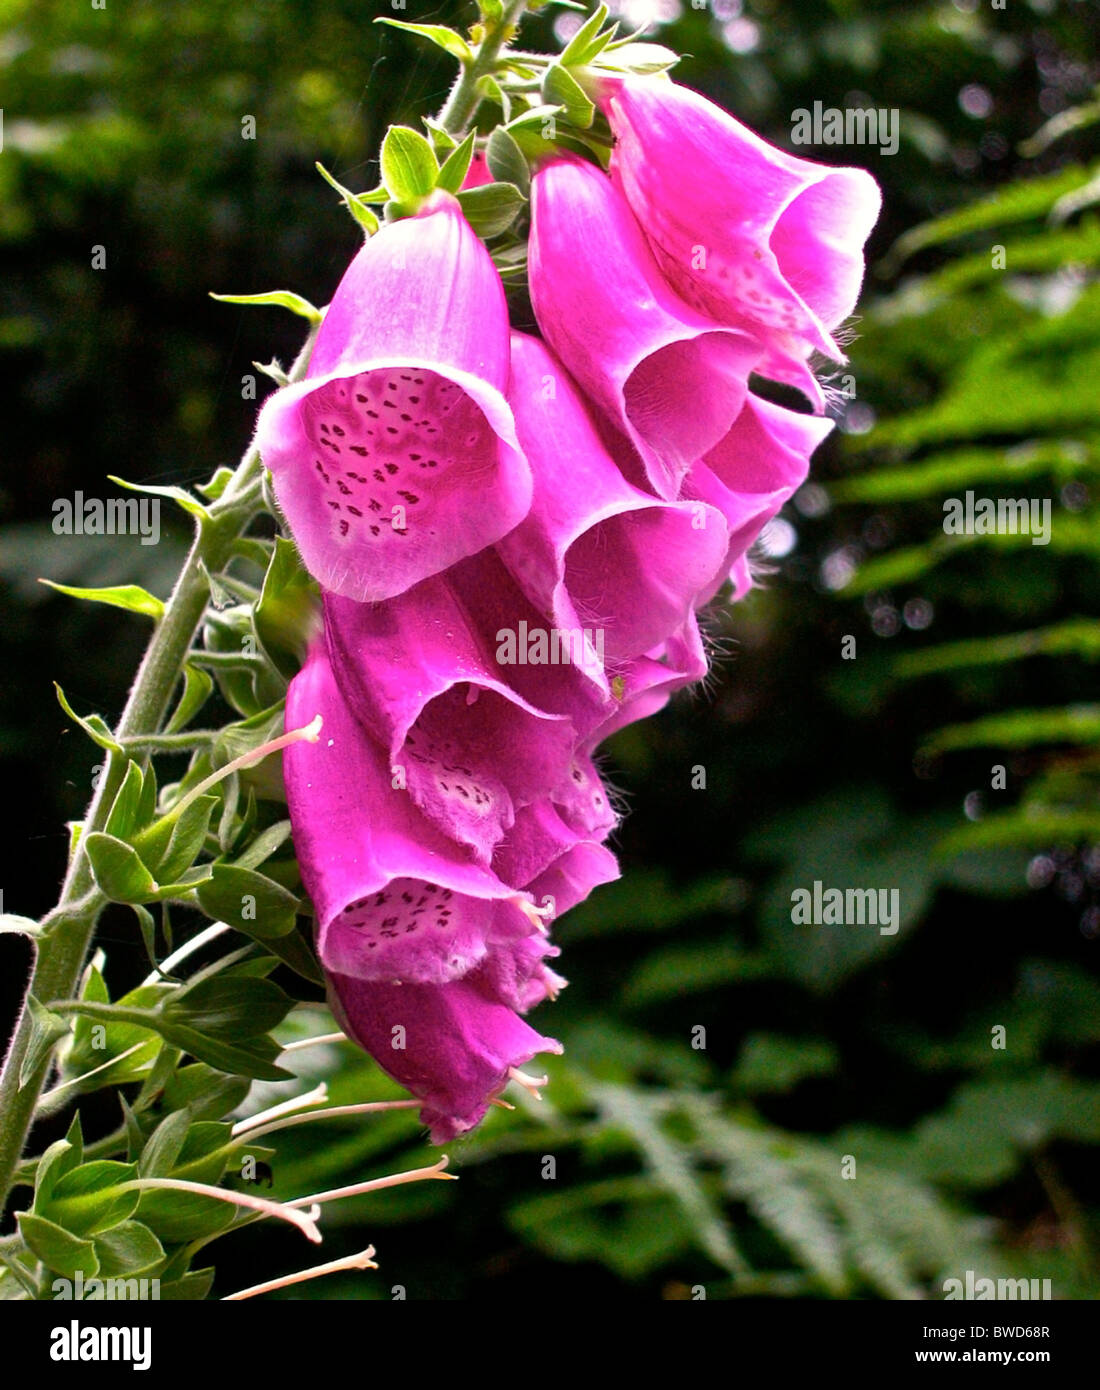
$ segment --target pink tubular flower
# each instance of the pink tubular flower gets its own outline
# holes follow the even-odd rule
[[[574,159],[552,161],[536,173],[532,187],[532,227],[529,248],[529,277],[532,301],[542,334],[574,378],[630,439],[643,460],[650,485],[660,497],[675,498],[687,469],[726,435],[746,398],[748,374],[756,367],[763,347],[754,337],[716,322],[685,303],[667,284],[624,197],[597,167]]]
[[[329,997],[335,1014],[347,1034],[373,1055],[385,1071],[422,1101],[421,1121],[430,1127],[431,1140],[440,1145],[473,1128],[483,1117],[494,1096],[508,1083],[512,1071],[542,1052],[561,1053],[561,1044],[538,1034],[494,994],[495,981],[485,971],[442,985],[366,982],[336,973],[330,977]]]
[[[662,502],[630,485],[607,452],[565,370],[537,339],[515,332],[512,339],[512,382],[509,396],[520,441],[535,478],[532,508],[526,519],[497,545],[500,554],[530,598],[562,629],[590,634],[584,652],[602,680],[604,661],[613,666],[643,654],[685,621],[699,593],[718,583],[726,548],[726,530],[721,514],[700,501],[692,503]],[[592,652],[592,641],[598,640],[599,657]]]
[[[385,226],[364,245],[348,269],[320,326],[306,381],[282,388],[265,403],[256,426],[256,446],[274,478],[276,495],[307,567],[326,589],[363,602],[386,599],[501,538],[527,513],[531,494],[531,473],[516,444],[513,420],[504,396],[508,380],[508,315],[500,279],[485,248],[448,194],[437,196],[416,216]]]
[[[326,970],[364,979],[439,984],[466,975],[497,942],[507,942],[531,934],[535,919],[528,896],[501,882],[490,870],[471,861],[416,809],[407,791],[395,789],[384,750],[372,741],[347,709],[322,646],[317,646],[287,691],[287,728],[299,727],[320,714],[324,722],[318,743],[296,742],[284,754],[284,775],[301,876],[316,910],[319,957]]]
[[[723,323],[737,324],[765,337],[768,352],[758,371],[797,386],[819,402],[821,392],[803,359],[812,348],[839,362],[845,359],[832,334],[855,307],[863,275],[863,246],[877,218],[881,200],[875,180],[865,170],[833,167],[798,158],[773,147],[716,105],[691,90],[662,78],[632,76],[604,83],[602,103],[616,141],[610,170],[638,219],[668,281],[682,298]]]
[[[833,428],[833,421],[814,416],[793,412],[750,394],[734,428],[721,444],[692,469],[685,484],[685,494],[708,502],[724,514],[729,530],[729,545],[723,579],[728,575],[734,579],[734,597],[739,599],[750,585],[744,558],[761,531],[806,479],[811,454]]]
[[[515,808],[534,800],[555,782],[577,738],[565,714],[543,711],[509,684],[509,670],[496,663],[496,629],[479,627],[456,593],[454,570],[418,585],[383,605],[366,605],[330,595],[325,598],[325,628],[330,656],[349,707],[387,751],[390,768],[400,768],[410,797],[438,828],[487,864],[498,841],[514,822]],[[487,560],[476,556],[464,568],[484,575]]]

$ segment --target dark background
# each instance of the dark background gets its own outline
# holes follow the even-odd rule
[[[933,731],[1007,710],[1062,709],[1093,697],[1095,641],[903,680],[896,658],[940,645],[1100,616],[1095,518],[1097,313],[1090,292],[1097,238],[1089,210],[1052,230],[1045,204],[1015,223],[1024,259],[990,275],[991,248],[1015,234],[978,227],[963,240],[888,259],[896,237],[932,216],[1087,161],[1095,143],[1087,126],[1026,157],[1018,147],[1053,115],[1088,101],[1098,77],[1096,3],[747,3],[696,11],[669,0],[656,38],[687,55],[677,74],[782,146],[797,107],[871,105],[901,110],[900,151],[818,149],[814,157],[868,166],[885,193],[851,362],[858,396],[839,405],[843,426],[815,458],[816,487],[788,511],[792,547],[749,601],[709,619],[719,658],[710,686],[612,743],[606,769],[631,811],[618,838],[625,878],[560,925],[570,989],[541,1026],[565,1041],[560,1149],[530,1119],[499,1116],[462,1150],[463,1183],[403,1189],[346,1208],[346,1248],[384,1237],[384,1273],[316,1287],[317,1296],[384,1297],[401,1281],[411,1297],[678,1296],[695,1282],[731,1293],[729,1252],[708,1224],[712,1204],[751,1266],[778,1279],[740,1292],[902,1296],[974,1267],[1052,1277],[1060,1296],[1094,1297],[1100,1129],[1096,736],[1044,738],[1034,719],[978,748],[921,753]],[[114,495],[104,475],[194,484],[241,453],[255,417],[241,387],[255,360],[292,359],[302,334],[289,314],[216,304],[207,294],[287,288],[325,304],[360,236],[312,167],[318,159],[353,189],[376,183],[375,151],[387,125],[439,107],[452,73],[444,54],[372,22],[376,7],[351,2],[31,4],[0,0],[0,392],[1,746],[7,823],[0,845],[0,881],[6,909],[34,917],[52,905],[65,859],[65,822],[83,813],[96,757],[52,699],[56,679],[76,708],[116,717],[146,636],[139,620],[49,594],[36,577],[86,585],[133,581],[165,594],[187,536],[165,509],[161,545],[51,534],[56,498]],[[1014,496],[1010,463],[1027,445],[1068,452],[1026,475],[1029,496],[1051,497],[1065,544],[936,550],[943,498],[971,485]],[[792,928],[790,888],[814,881],[900,886],[906,918],[898,937]],[[279,1188],[426,1153],[405,1116],[359,1134],[353,1129],[288,1142]],[[707,1201],[702,1205],[614,1097],[680,1093],[716,1095],[727,1129],[709,1141],[675,1115],[669,1129]],[[851,1152],[878,1172],[878,1226],[829,1203],[823,1174]],[[220,1255],[222,1291],[289,1261],[287,1237],[254,1230]],[[118,980],[144,973],[129,922],[108,917],[103,937]],[[944,837],[1017,807],[1019,823],[960,854],[942,852]],[[967,450],[981,455],[940,490],[905,471]],[[372,1068],[345,1064],[333,1098],[362,1100],[384,1092]],[[5,1019],[22,984],[22,943],[0,941]],[[833,1283],[819,1222],[797,1216],[801,1199],[826,1209],[843,1251]],[[468,23],[470,6],[410,3],[401,20]],[[555,9],[530,21],[529,46],[549,44]],[[550,1150],[562,1155],[552,1200],[537,1164]],[[857,595],[838,581],[863,565],[879,565]],[[1042,819],[1053,805],[1077,816],[1070,831]],[[903,477],[876,496],[854,478]],[[995,1024],[1009,1029],[1004,1052],[988,1045]],[[1007,767],[1007,789],[991,789],[991,766]],[[106,247],[107,269],[91,269],[92,246]],[[857,639],[856,661],[839,656],[847,634]]]

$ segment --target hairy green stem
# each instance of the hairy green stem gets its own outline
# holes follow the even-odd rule
[[[115,731],[115,740],[124,745],[157,734],[167,715],[172,696],[209,599],[209,577],[227,565],[238,537],[254,516],[261,496],[261,464],[257,450],[249,447],[219,499],[209,507],[209,519],[199,525],[189,555],[149,643]],[[127,756],[108,752],[105,768],[86,814],[80,841],[72,853],[57,906],[43,918],[27,993],[43,1003],[70,1000],[77,987],[100,914],[107,901],[96,885],[83,846],[89,833],[103,829],[130,760]],[[44,1057],[21,1084],[20,1076],[33,1035],[33,1020],[25,1000],[0,1075],[0,1208],[9,1195],[39,1099],[51,1069],[51,1056]],[[315,329],[306,341],[287,377],[294,381],[305,373]]]
[[[515,33],[527,7],[527,0],[505,0],[500,20],[488,27],[485,38],[476,50],[473,61],[463,67],[437,119],[439,124],[452,135],[461,139],[483,98],[477,85],[481,78],[491,74],[498,64],[502,49]]]

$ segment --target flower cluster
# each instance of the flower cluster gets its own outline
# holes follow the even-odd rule
[[[553,969],[549,922],[618,872],[605,843],[617,820],[593,757],[606,735],[653,712],[707,669],[696,613],[730,579],[737,596],[749,588],[748,547],[800,482],[829,422],[774,405],[750,390],[751,373],[799,387],[818,411],[824,396],[807,360],[813,351],[842,359],[833,334],[855,305],[864,243],[878,211],[878,190],[865,172],[814,165],[772,148],[706,100],[660,77],[605,77],[597,100],[616,140],[609,170],[551,146],[532,177],[529,283],[540,338],[512,331],[499,272],[452,195],[437,190],[410,216],[385,224],[356,255],[324,316],[305,381],[279,390],[261,411],[256,439],[302,559],[323,590],[324,630],[288,693],[287,728],[324,717],[321,739],[288,747],[284,769],[299,865],[317,915],[318,949],[341,1025],[418,1098],[436,1143],[470,1129],[521,1064],[558,1047],[520,1017],[564,984]],[[478,160],[470,181],[489,177]]]

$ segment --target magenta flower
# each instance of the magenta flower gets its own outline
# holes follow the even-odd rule
[[[548,163],[533,177],[529,275],[532,301],[541,332],[573,377],[629,438],[643,460],[650,485],[660,497],[675,498],[689,466],[718,443],[729,430],[745,399],[748,375],[759,361],[763,345],[746,333],[719,323],[686,304],[667,284],[624,197],[597,167],[577,160],[565,159]]]
[[[534,491],[529,516],[498,544],[497,549],[526,593],[561,629],[587,633],[585,668],[603,679],[603,662],[614,667],[649,650],[685,621],[699,594],[720,584],[728,536],[721,513],[701,503],[661,502],[628,483],[601,441],[569,376],[539,340],[517,332],[512,338],[512,381],[509,396],[522,448],[532,468]]]
[[[385,753],[355,720],[344,701],[323,648],[319,645],[291,684],[287,699],[287,728],[299,727],[320,714],[324,722],[318,743],[296,742],[284,754],[284,776],[302,879],[316,910],[319,957],[326,970],[365,979],[438,984],[466,975],[497,942],[507,942],[530,934],[538,921],[527,895],[505,884],[487,868],[476,863],[421,814],[406,791],[395,788]]]
[[[845,360],[833,334],[855,307],[864,272],[863,247],[879,213],[881,197],[873,177],[862,169],[832,167],[799,158],[773,147],[716,105],[687,88],[661,78],[632,76],[604,83],[603,105],[616,140],[610,170],[638,219],[668,281],[683,299],[721,322],[741,326],[765,338],[767,353],[759,368],[760,374],[796,384],[818,402],[821,392],[804,359],[815,348],[836,362]]]
[[[733,429],[720,445],[693,467],[685,484],[685,494],[708,502],[724,515],[729,529],[729,546],[722,578],[733,577],[735,598],[740,598],[751,584],[746,559],[747,551],[767,523],[803,483],[808,472],[810,455],[830,432],[834,422],[817,416],[795,413],[750,394]]]
[[[496,663],[497,627],[478,624],[461,601],[462,575],[483,576],[491,564],[491,552],[421,583],[385,604],[369,605],[330,595],[325,598],[325,629],[331,659],[350,709],[386,750],[390,770],[399,769],[408,794],[424,814],[451,839],[469,848],[486,865],[497,843],[514,822],[515,808],[538,798],[558,779],[577,739],[566,714],[542,710],[509,682],[509,669]],[[549,675],[544,667],[525,688],[536,697]]]
[[[504,397],[508,379],[508,316],[500,279],[485,248],[462,216],[456,201],[445,194],[433,198],[417,216],[386,225],[365,244],[349,267],[321,324],[306,381],[283,388],[265,402],[257,423],[256,444],[273,475],[277,497],[307,567],[326,589],[363,602],[389,598],[499,539],[523,518],[530,504],[532,477],[516,445],[513,419]]]
[[[422,1101],[421,1117],[434,1143],[442,1144],[473,1128],[483,1117],[494,1096],[508,1083],[514,1070],[541,1052],[561,1053],[561,1044],[537,1033],[494,993],[496,982],[487,971],[442,985],[367,982],[340,974],[330,976],[329,996],[333,1011],[346,1033],[372,1054],[388,1074]]]

